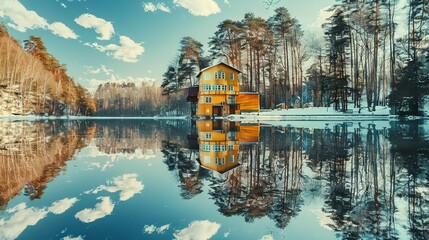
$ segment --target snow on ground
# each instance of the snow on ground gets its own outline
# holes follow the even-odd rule
[[[353,114],[354,116],[361,115],[379,115],[377,116],[386,115],[390,115],[390,108],[387,107],[377,106],[375,111],[372,112],[368,111],[368,108],[362,108],[359,113],[359,108],[354,108],[350,109],[347,113],[336,111],[332,108],[323,107],[301,108],[282,109],[270,110],[261,110],[258,114],[262,116],[291,116],[295,115],[296,116],[308,116],[331,115],[336,115],[340,116],[349,115]],[[256,113],[247,113],[251,115]],[[242,114],[245,115],[247,114]]]
[[[345,113],[336,111],[334,109],[322,107],[310,108],[276,109],[277,110],[262,110],[258,112],[244,113],[240,115],[231,115],[226,118],[233,121],[289,121],[293,120],[300,121],[310,120],[327,121],[359,121],[368,120],[372,121],[377,120],[387,120],[391,118],[390,113],[390,108],[386,107],[382,107],[378,106],[375,111],[371,112],[367,108],[357,109],[351,109]]]
[[[318,120],[297,121],[283,120],[276,121],[268,120],[261,120],[259,121],[241,121],[242,124],[247,124],[245,123],[251,124],[256,122],[263,126],[264,125],[278,127],[298,128],[321,129],[331,129],[335,126],[345,124],[349,128],[355,129],[356,128],[363,129],[368,128],[373,126],[378,129],[390,128],[390,121],[384,120],[372,120],[358,121],[336,120],[328,120],[330,121]]]

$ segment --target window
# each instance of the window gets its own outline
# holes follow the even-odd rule
[[[225,158],[224,157],[222,158],[215,158],[215,161],[216,165],[224,165],[225,163]]]
[[[234,145],[228,145],[228,150],[234,150]]]
[[[204,159],[205,164],[210,164],[210,157],[209,156],[205,156]]]
[[[204,91],[210,91],[210,85],[204,85]]]
[[[206,139],[212,139],[212,133],[208,132],[210,133],[206,133],[205,136]]]
[[[210,151],[210,145],[206,144],[205,143],[203,150],[206,151]]]
[[[230,91],[234,91],[234,86],[232,85],[228,85],[228,90]]]
[[[234,80],[234,73],[230,73],[230,80]]]
[[[219,145],[215,145],[214,144],[213,149],[215,152],[219,152],[220,150],[220,146]]]
[[[233,163],[234,163],[235,159],[234,160],[234,155],[230,155],[230,162]]]
[[[225,79],[225,73],[219,70],[215,72],[214,77],[216,79],[222,79],[220,78]]]
[[[210,73],[205,73],[204,78],[206,80],[210,80]]]
[[[210,96],[206,97],[205,96],[206,103],[211,103],[212,101],[212,97]]]
[[[226,151],[226,147],[227,146],[224,145],[220,146],[221,151]]]
[[[221,90],[226,90],[226,85],[221,85]]]

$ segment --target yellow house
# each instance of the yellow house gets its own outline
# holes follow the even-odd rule
[[[232,114],[239,114],[243,111],[259,111],[260,107],[259,93],[245,93],[239,91],[239,78],[240,70],[222,62],[201,70],[197,76],[199,83],[196,115],[201,116],[222,116]]]
[[[256,125],[252,126],[242,126],[239,122],[219,121],[211,121],[205,120],[196,122],[198,133],[199,155],[198,161],[202,167],[221,173],[224,173],[237,167],[241,164],[238,161],[240,144],[259,143],[259,137],[260,127]]]

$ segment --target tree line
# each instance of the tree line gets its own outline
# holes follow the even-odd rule
[[[135,83],[113,83],[107,82],[107,83],[99,85],[94,95],[97,109],[96,116],[164,116],[189,115],[189,107],[186,103],[186,92],[181,90],[168,98],[162,95],[162,91],[160,87],[154,83],[151,84],[143,82],[139,85]]]
[[[341,0],[331,8],[332,15],[324,25],[325,35],[325,45],[313,44],[313,52],[317,53],[317,57],[309,71],[309,78],[312,91],[318,104],[333,104],[337,110],[346,110],[348,102],[352,102],[354,107],[366,107],[370,110],[375,111],[377,106],[388,105],[396,109],[399,114],[419,115],[425,96],[429,93],[428,84],[429,62],[428,53],[429,47],[427,37],[429,33],[429,0],[410,0],[403,6],[399,6],[396,0],[383,1]],[[403,26],[398,26],[397,17],[397,11],[402,8],[407,12],[406,35],[397,37],[398,28]]]
[[[196,74],[205,67],[216,61],[223,61],[243,71],[240,86],[243,91],[256,91],[261,93],[261,108],[273,108],[280,103],[284,103],[288,106],[303,107],[305,103],[312,102],[314,106],[331,106],[340,111],[346,111],[348,107],[361,108],[367,107],[371,111],[375,111],[377,106],[390,106],[395,108],[399,114],[420,115],[424,98],[429,92],[429,43],[429,0],[409,0],[404,7],[407,13],[406,35],[397,37],[398,25],[397,18],[399,6],[396,0],[374,0],[370,1],[358,0],[338,0],[336,4],[329,9],[331,15],[323,26],[324,35],[322,40],[315,37],[308,41],[304,40],[304,33],[298,20],[292,16],[285,7],[276,8],[273,15],[266,20],[251,13],[247,13],[242,20],[235,21],[228,19],[221,22],[208,43],[208,53],[204,53],[203,44],[189,36],[182,38],[178,52],[164,74],[162,86],[163,94],[170,97],[182,89],[197,84]],[[304,70],[304,64],[309,59],[312,66]]]
[[[22,44],[18,41],[9,35],[6,27],[0,22],[0,90],[9,96],[14,95],[20,96],[19,114],[56,115],[91,115],[95,113],[96,107],[94,99],[90,93],[84,88],[73,80],[67,73],[66,66],[62,64],[52,55],[48,51],[43,41],[40,37],[30,36],[28,40],[24,40]],[[9,104],[13,104],[13,99]]]

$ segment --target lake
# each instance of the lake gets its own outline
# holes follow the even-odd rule
[[[304,121],[275,123],[278,126],[223,121],[155,120],[112,120],[49,121],[0,121],[0,239],[235,239],[426,239],[429,234],[429,121],[331,122]]]

